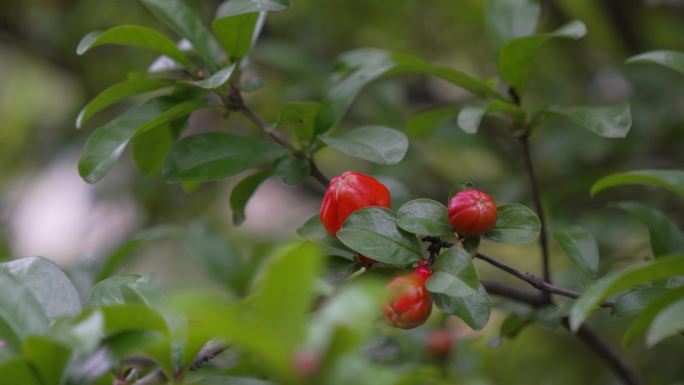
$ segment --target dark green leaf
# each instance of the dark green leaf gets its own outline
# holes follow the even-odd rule
[[[422,198],[407,202],[401,206],[397,212],[397,225],[404,230],[419,235],[436,235],[436,236],[453,234],[453,228],[447,218],[447,207],[436,201]]]
[[[120,116],[107,124],[96,129],[87,140],[82,151],[78,166],[81,177],[88,183],[94,183],[104,177],[121,155],[130,140],[135,136],[171,121],[188,115],[193,111],[211,106],[207,103],[196,100],[187,101],[177,104],[170,99],[160,98],[130,109]]]
[[[570,317],[570,325],[573,331],[576,331],[599,303],[611,295],[635,286],[641,284],[678,275],[684,275],[684,255],[674,255],[668,256],[636,266],[632,266],[612,273],[599,280],[587,288],[579,299],[574,305],[571,310]]]
[[[640,54],[627,59],[626,64],[639,63],[651,63],[658,64],[676,71],[684,75],[684,53],[675,51],[661,50],[656,51],[652,51]]]
[[[573,21],[551,33],[541,34],[516,38],[506,43],[499,53],[497,63],[500,75],[505,82],[516,90],[519,94],[523,94],[526,90],[528,81],[534,67],[534,62],[542,46],[549,40],[553,38],[566,38],[576,40],[582,37],[586,34],[586,26],[582,23],[578,21]]]
[[[633,315],[638,315],[623,336],[623,344],[626,346],[633,344],[637,338],[646,333],[649,327],[661,311],[673,303],[681,300],[684,295],[684,288],[672,289],[658,288],[660,292],[658,295],[649,295],[648,302],[642,301],[640,311]],[[655,288],[645,288],[640,290],[655,289]],[[618,303],[619,305],[622,301],[622,297]],[[631,293],[624,296],[623,298],[629,296]]]
[[[499,100],[494,100],[487,103],[482,102],[469,105],[465,107],[459,112],[457,124],[465,133],[471,134],[475,134],[478,130],[484,115],[490,113],[501,113],[507,116],[511,116],[517,119],[524,119],[524,112],[517,106],[510,103]]]
[[[314,136],[314,128],[316,117],[320,109],[320,103],[314,102],[291,102],[282,106],[277,122],[276,127],[282,129],[293,128],[299,140],[303,142],[312,140]]]
[[[606,107],[573,107],[565,108],[555,107],[550,109],[551,112],[559,114],[567,118],[575,124],[591,131],[603,137],[610,138],[625,138],[631,127],[632,121],[629,103],[623,103],[612,106]]]
[[[506,338],[515,338],[525,327],[531,323],[531,321],[514,314],[507,317],[502,323],[500,329],[500,336]]]
[[[462,191],[474,189],[474,184],[471,182],[465,182],[463,183],[458,183],[453,186],[450,191],[448,198],[448,202],[450,202],[453,197],[458,193]]]
[[[287,155],[274,163],[273,170],[274,175],[278,176],[282,183],[288,186],[294,186],[303,182],[308,176],[310,172],[310,163],[308,159],[301,157],[291,155]]]
[[[163,173],[168,181],[174,182],[185,181],[208,181],[219,180],[236,174],[258,165],[271,161],[283,155],[285,151],[281,148],[271,143],[225,133],[204,133],[190,136],[178,142],[172,149],[163,168]]]
[[[216,69],[223,60],[225,56],[219,44],[209,30],[202,22],[197,13],[182,0],[140,0],[157,18],[178,34],[188,39],[192,44],[194,48],[212,69]]]
[[[226,84],[231,77],[233,73],[235,68],[235,63],[218,71],[208,78],[203,80],[194,81],[190,81],[187,83],[201,88],[211,90],[221,87]]]
[[[63,383],[62,377],[71,355],[71,350],[54,341],[45,337],[37,336],[30,336],[23,341],[23,349],[25,357],[30,360],[31,364],[37,373],[41,380],[42,385],[59,385]]]
[[[660,211],[638,203],[626,202],[622,202],[615,205],[615,206],[628,212],[635,216],[646,225],[649,231],[652,250],[654,256],[658,257],[664,255],[675,253],[684,253],[684,235],[678,227]]]
[[[133,46],[151,50],[160,54],[165,55],[175,60],[182,65],[187,67],[190,63],[184,53],[178,49],[172,41],[158,31],[146,27],[131,25],[120,25],[107,30],[103,32],[98,31],[87,34],[79,43],[77,49],[77,54],[81,55],[93,48],[102,45],[108,44]]]
[[[462,319],[467,325],[476,330],[482,329],[486,325],[490,315],[491,307],[488,295],[484,287],[480,283],[479,290],[470,295],[463,297],[453,297],[441,294],[433,294],[433,299],[437,307],[446,313],[455,315]]]
[[[453,106],[444,106],[421,111],[413,115],[407,120],[405,130],[410,137],[417,138],[426,138],[439,126],[448,119],[454,117],[458,112],[458,108]]]
[[[251,49],[254,40],[260,14],[256,12],[226,17],[221,17],[221,9],[225,6],[233,3],[229,1],[222,5],[218,10],[217,17],[212,23],[212,28],[218,39],[230,57],[236,61],[244,57]]]
[[[553,233],[556,242],[565,255],[572,260],[575,265],[588,277],[595,277],[599,263],[599,252],[597,243],[592,234],[582,227],[576,226],[572,226]]]
[[[167,124],[133,137],[131,150],[136,167],[142,172],[147,175],[154,175],[161,169],[168,153],[175,142],[176,136],[171,128],[170,124]]]
[[[645,287],[632,290],[619,298],[611,310],[611,314],[618,317],[635,316],[639,314],[658,298],[664,294],[672,291],[673,290],[665,287]]]
[[[404,266],[416,261],[421,258],[421,248],[417,238],[413,235],[405,232],[397,227],[395,214],[391,210],[378,207],[370,207],[353,212],[346,220],[336,235],[341,242],[355,251],[365,256],[386,264]]]
[[[452,247],[441,252],[436,259],[432,269],[434,271],[426,283],[426,288],[433,294],[438,294],[462,299],[477,293],[479,286],[478,276],[470,256],[465,250],[459,247]]]
[[[272,175],[271,170],[266,170],[250,175],[239,182],[233,189],[230,196],[230,204],[232,212],[232,220],[234,225],[238,226],[242,224],[246,218],[245,213],[245,209],[248,201],[262,182]]]
[[[506,204],[497,206],[497,221],[495,227],[484,235],[488,239],[496,242],[514,244],[526,243],[535,240],[539,235],[541,226],[538,218],[535,213],[524,205],[514,203],[512,204]]]
[[[37,374],[26,358],[12,358],[0,363],[0,385],[44,385],[37,376]]]
[[[383,165],[392,165],[401,161],[407,152],[409,143],[407,137],[401,132],[387,127],[379,126],[366,126],[343,132],[341,135],[335,136],[323,135],[319,137],[324,143],[333,148],[348,155]]]
[[[330,235],[321,223],[319,214],[316,214],[309,219],[304,225],[297,229],[297,234],[304,239],[324,244],[328,249],[329,254],[343,257],[349,260],[353,260],[354,256],[352,252],[336,238]]]
[[[103,91],[90,101],[79,113],[76,122],[76,127],[81,128],[92,116],[106,108],[125,99],[130,96],[163,88],[173,86],[172,82],[166,80],[152,79],[131,79],[111,86]]]
[[[680,292],[679,301],[673,303],[663,309],[652,321],[646,335],[646,343],[649,348],[666,338],[681,332],[684,331],[684,292]]]
[[[611,187],[626,185],[649,185],[661,187],[674,192],[684,197],[684,171],[678,170],[639,170],[635,171],[612,174],[601,179],[594,184],[591,189],[592,197],[601,191]]]
[[[498,50],[511,40],[533,34],[537,27],[541,10],[539,4],[539,0],[488,0],[486,4],[486,15],[485,20],[488,31],[493,44],[496,50]]]

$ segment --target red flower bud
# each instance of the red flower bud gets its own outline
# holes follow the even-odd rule
[[[361,254],[356,254],[356,257],[359,262],[363,265],[367,267],[368,266],[370,266],[377,262],[373,259],[367,257]]]
[[[425,286],[425,282],[430,277],[430,271],[425,267],[419,266],[414,273],[394,278],[387,286],[389,294],[386,302],[383,307],[383,311],[386,322],[392,326],[399,328],[408,329],[414,328],[424,323],[430,315],[432,308],[432,299]]]
[[[451,330],[443,329],[431,331],[425,343],[425,348],[430,355],[438,359],[444,359],[451,355],[453,349],[454,335]]]
[[[351,213],[362,208],[373,206],[377,206],[389,208],[391,199],[389,190],[381,183],[371,176],[347,171],[332,179],[323,199],[322,205],[320,211],[320,216],[322,224],[330,234],[334,236]]]
[[[452,197],[449,203],[448,210],[448,218],[456,232],[465,236],[478,236],[483,234],[490,230],[495,225],[497,217],[497,212],[496,205],[492,198],[486,193],[476,190],[464,190]]]

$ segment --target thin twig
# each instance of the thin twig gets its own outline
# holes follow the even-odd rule
[[[495,281],[488,281],[482,280],[481,282],[489,294],[504,297],[528,304],[535,307],[540,307],[548,304],[544,296],[537,292],[532,292],[528,290],[523,290],[505,285]]]

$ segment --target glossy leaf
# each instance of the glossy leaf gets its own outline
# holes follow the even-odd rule
[[[262,182],[272,175],[272,171],[268,170],[264,171],[258,172],[242,179],[233,189],[230,196],[230,204],[232,212],[232,220],[234,225],[238,226],[242,224],[246,218],[245,209],[248,202],[251,197]]]
[[[226,0],[219,8],[217,12],[217,17],[226,17],[255,12],[275,12],[288,10],[289,4],[289,0]]]
[[[477,103],[466,106],[459,112],[458,117],[457,124],[465,133],[472,134],[477,133],[482,120],[486,113],[501,113],[507,116],[511,116],[517,119],[524,119],[524,113],[520,107],[510,103],[498,100],[494,100],[487,103]]]
[[[71,356],[70,349],[48,338],[39,336],[29,336],[23,343],[24,356],[29,359],[38,376],[41,380],[42,385],[59,385],[63,383],[62,377]]]
[[[672,289],[657,286],[655,287],[644,287],[635,289],[629,292],[617,299],[615,304],[611,309],[611,315],[619,317],[631,316],[635,316],[639,314],[658,298],[667,293],[672,291]]]
[[[310,170],[310,164],[309,160],[303,157],[289,155],[280,159],[274,163],[273,170],[274,175],[278,176],[282,183],[288,186],[295,186],[301,183],[309,176]]]
[[[258,165],[271,161],[284,154],[284,150],[272,143],[226,133],[205,133],[190,136],[176,143],[169,154],[163,169],[163,173],[168,181],[174,182],[187,181],[198,181],[198,182],[219,180],[236,174]]]
[[[421,111],[409,117],[407,121],[405,130],[410,137],[417,138],[426,138],[441,124],[447,120],[457,115],[459,110],[458,107],[452,106],[444,106]]]
[[[378,207],[370,207],[353,212],[346,220],[336,235],[341,242],[355,251],[365,256],[390,265],[404,266],[416,261],[421,258],[421,247],[416,237],[398,228],[395,215],[391,210]]]
[[[570,325],[573,331],[577,331],[584,321],[597,306],[602,301],[608,297],[623,290],[631,288],[637,285],[678,275],[684,275],[684,255],[673,255],[668,256],[636,266],[632,266],[612,273],[599,280],[587,288],[579,299],[574,305],[571,310],[570,317]]]
[[[487,0],[486,5],[486,14],[485,21],[492,43],[497,50],[504,46],[508,41],[533,34],[537,27],[541,10],[538,0]]]
[[[95,308],[105,306],[124,304],[126,303],[122,289],[123,287],[137,283],[142,283],[147,282],[147,278],[138,276],[138,275],[127,274],[125,275],[118,275],[110,277],[99,282],[92,287],[85,302],[85,306],[89,308]]]
[[[666,308],[672,304],[684,298],[684,288],[673,289],[657,288],[661,290],[658,296],[654,296],[638,311],[640,312],[633,314],[637,316],[623,336],[623,344],[626,346],[633,344],[638,338],[646,333],[656,317]],[[646,288],[649,289],[657,289],[655,288]]]
[[[169,57],[175,60],[183,66],[189,66],[190,63],[184,53],[177,48],[175,43],[159,32],[155,30],[145,27],[132,25],[120,25],[107,30],[103,32],[98,31],[87,34],[79,43],[77,49],[77,54],[81,55],[91,49],[101,45],[109,44],[134,46],[150,50]]]
[[[136,136],[132,140],[132,154],[136,167],[142,172],[147,175],[153,175],[160,171],[167,155],[175,142],[177,136],[171,127],[171,123],[163,127],[159,127]],[[181,124],[185,124],[184,120]]]
[[[631,127],[632,121],[629,103],[623,103],[607,107],[573,107],[565,108],[555,107],[550,109],[550,111],[565,117],[578,126],[589,130],[600,136],[608,138],[625,138]]]
[[[472,294],[462,297],[454,297],[441,294],[433,294],[433,299],[437,307],[446,313],[455,315],[464,321],[467,325],[476,330],[482,329],[487,323],[489,319],[491,309],[491,305],[485,288],[480,284],[478,290]]]
[[[254,40],[260,14],[256,12],[225,17],[221,17],[221,10],[224,6],[232,4],[230,0],[221,6],[218,10],[217,17],[212,23],[212,28],[219,41],[232,60],[236,61],[248,54],[251,49]]]
[[[556,231],[553,234],[556,242],[565,255],[588,277],[595,277],[598,269],[599,261],[599,252],[597,243],[593,235],[583,228],[578,226],[573,226]]]
[[[513,203],[497,206],[497,220],[494,228],[485,234],[484,236],[489,239],[496,242],[514,244],[526,243],[535,240],[539,235],[541,227],[539,219],[532,210],[521,204]]]
[[[453,228],[447,218],[447,207],[436,201],[422,198],[407,202],[401,206],[397,212],[397,225],[404,230],[419,235],[448,235],[453,234]]]
[[[291,102],[282,106],[277,120],[276,127],[280,129],[294,129],[297,137],[302,142],[314,139],[314,129],[316,117],[320,109],[320,103],[314,102]]]
[[[534,68],[534,62],[543,45],[549,40],[553,38],[564,38],[576,40],[586,35],[586,26],[582,23],[578,21],[573,21],[553,32],[528,36],[517,38],[506,43],[498,54],[497,63],[500,75],[505,82],[516,90],[520,95],[526,91],[528,80]]]
[[[409,143],[408,139],[402,132],[383,126],[365,126],[348,131],[336,136],[323,135],[318,138],[327,145],[339,151],[351,156],[379,164],[386,165],[392,165],[401,161],[407,152]]]
[[[479,286],[478,276],[470,256],[465,250],[459,247],[453,247],[443,251],[438,255],[432,268],[432,274],[426,283],[426,288],[433,294],[441,294],[449,297],[464,298],[477,293]]]
[[[679,301],[670,305],[661,311],[655,318],[651,324],[646,335],[646,341],[649,348],[666,338],[674,335],[680,332],[684,331],[684,295],[681,295]]]
[[[76,127],[81,128],[92,116],[108,107],[121,101],[130,96],[172,86],[172,82],[166,80],[154,79],[131,79],[126,81],[110,86],[95,97],[79,112],[76,122]]]
[[[120,116],[107,124],[96,129],[87,140],[82,151],[78,166],[81,177],[88,183],[95,183],[105,176],[119,158],[131,139],[135,136],[171,121],[188,115],[195,110],[210,107],[207,103],[196,100],[187,101],[176,104],[170,99],[160,98],[130,109]]]
[[[202,22],[198,14],[182,0],[140,0],[156,17],[174,31],[189,41],[193,47],[212,69],[216,69],[223,60],[225,56],[219,44],[209,30]]]
[[[211,90],[216,89],[225,85],[233,74],[235,67],[234,63],[218,71],[212,75],[208,78],[203,80],[193,81],[188,82],[188,83],[201,88]]]
[[[354,256],[345,245],[341,243],[338,239],[330,235],[321,223],[319,214],[317,214],[308,219],[302,226],[297,229],[297,234],[303,239],[323,244],[327,247],[329,254],[343,257],[349,260],[353,260]]]
[[[675,51],[661,50],[647,52],[630,57],[626,62],[627,64],[640,63],[649,63],[658,64],[678,72],[684,75],[684,53]]]
[[[33,295],[29,288],[21,284],[22,283],[4,269],[0,269],[0,324],[4,323],[6,327],[0,327],[0,337],[9,344],[20,341],[24,337],[31,334],[41,334],[46,332],[49,321],[43,310],[41,305]],[[18,351],[20,348],[16,345],[14,348]]]
[[[638,218],[648,228],[650,237],[652,251],[654,256],[658,257],[664,255],[676,253],[684,253],[684,235],[680,229],[665,215],[659,211],[638,203],[628,202],[622,202],[614,205],[628,212]]]
[[[648,185],[661,187],[676,193],[684,198],[684,171],[678,170],[638,170],[608,175],[601,179],[594,184],[591,189],[591,195],[594,196],[599,192],[611,187],[627,185]]]

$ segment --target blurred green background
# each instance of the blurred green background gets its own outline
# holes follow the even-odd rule
[[[161,225],[188,226],[197,232],[210,231],[229,241],[232,252],[247,256],[280,240],[296,237],[293,230],[318,211],[322,189],[315,184],[288,189],[274,179],[262,185],[247,207],[247,221],[238,229],[231,224],[228,203],[230,188],[240,177],[225,182],[206,184],[191,194],[164,182],[160,176],[144,176],[135,170],[130,159],[122,161],[99,185],[89,186],[79,178],[75,164],[88,132],[128,106],[118,106],[100,115],[79,132],[73,123],[80,108],[98,92],[135,71],[144,71],[155,58],[152,53],[121,47],[102,47],[81,57],[75,54],[76,45],[85,33],[122,24],[147,25],[170,33],[135,1],[4,0],[0,8],[0,256],[8,258],[42,254],[76,273],[143,229]],[[525,105],[534,110],[549,105],[631,103],[634,124],[626,140],[605,139],[552,120],[531,137],[551,229],[577,223],[594,231],[600,244],[603,269],[649,257],[648,231],[624,212],[606,207],[609,201],[636,200],[657,206],[679,225],[684,225],[684,206],[673,195],[646,188],[621,189],[589,198],[589,186],[600,177],[616,171],[649,168],[682,168],[684,161],[684,78],[658,66],[622,64],[632,54],[657,49],[684,50],[684,0],[558,0],[543,1],[542,30],[550,30],[574,18],[584,21],[589,35],[578,42],[562,41],[549,43],[537,62]],[[401,51],[487,79],[495,76],[494,54],[484,30],[482,0],[291,0],[290,11],[270,14],[246,75],[265,78],[266,86],[247,95],[247,102],[269,120],[274,120],[281,105],[289,101],[322,99],[327,89],[328,74],[337,56],[347,50],[366,46]],[[372,166],[328,149],[317,155],[322,171],[329,177],[348,169],[375,174],[391,187],[394,207],[409,199],[423,196],[444,202],[452,184],[469,180],[501,202],[531,203],[518,143],[497,119],[486,119],[479,135],[469,136],[457,129],[453,120],[441,125],[431,137],[412,140],[407,158],[395,167]],[[559,327],[528,327],[517,339],[491,344],[503,316],[497,312],[485,331],[474,333],[453,319],[453,327],[460,331],[459,354],[451,361],[465,384],[609,384],[618,383],[586,348]],[[444,82],[421,76],[403,76],[375,82],[360,95],[342,125],[377,124],[403,129],[410,115],[427,108],[468,102],[470,95]],[[159,240],[140,249],[124,271],[152,274],[167,287],[185,287],[210,282],[206,272],[174,240]],[[670,339],[652,349],[634,346],[623,353],[651,384],[673,384],[684,379],[681,339]],[[485,244],[483,250],[525,271],[539,272],[537,244],[504,247]],[[428,326],[409,332],[382,331],[381,346],[387,334],[396,336],[375,359],[398,362],[412,351],[407,346],[420,345]],[[252,129],[241,116],[223,117],[215,112],[200,112],[191,118],[191,130],[210,130],[226,125],[237,131]],[[579,273],[554,249],[553,272],[558,283],[580,290]],[[626,324],[598,316],[593,321],[617,349]],[[484,278],[520,284],[484,265],[477,265]],[[220,1],[188,1],[210,17]]]

